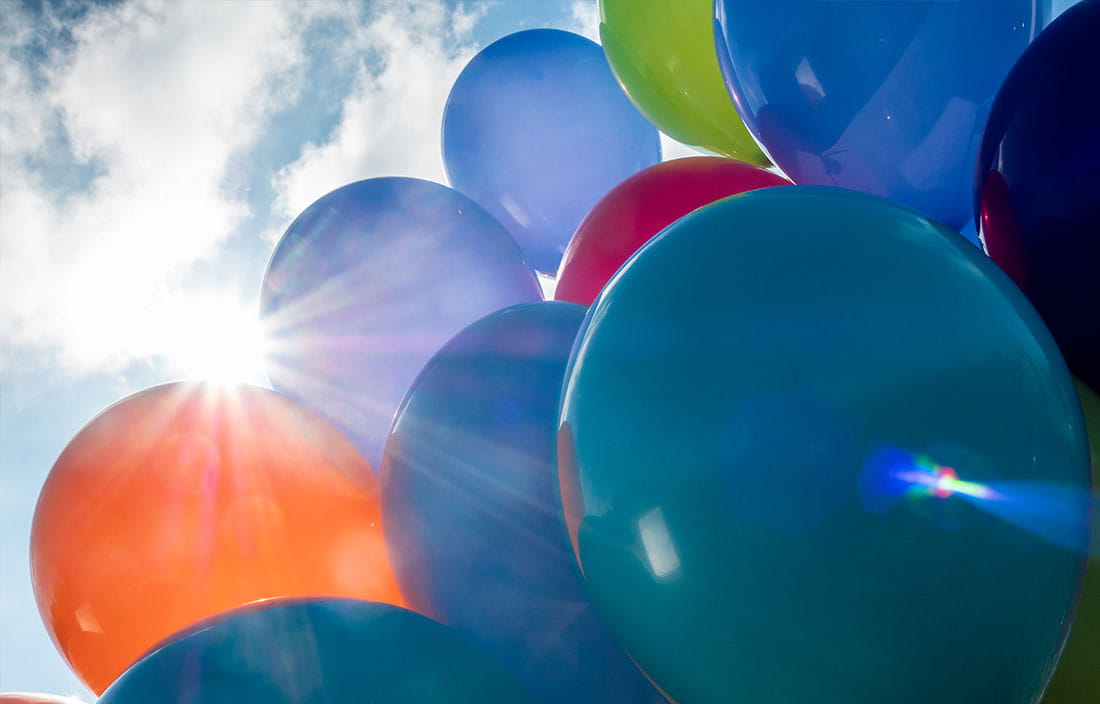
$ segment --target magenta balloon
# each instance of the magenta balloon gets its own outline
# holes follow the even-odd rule
[[[619,268],[654,235],[694,210],[722,198],[758,188],[791,184],[787,180],[765,169],[728,158],[699,156],[666,161],[642,170],[622,182],[601,199],[580,224],[569,243],[558,271],[555,293],[555,299],[589,305]]]
[[[377,470],[395,410],[421,367],[448,339],[477,319],[513,304],[542,300],[538,280],[507,231],[475,202],[447,186],[417,179],[386,177],[349,184],[317,200],[292,223],[275,249],[263,282],[260,307],[270,341],[266,358],[273,387],[323,414],[344,431]]]

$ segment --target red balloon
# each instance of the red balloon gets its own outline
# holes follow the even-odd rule
[[[767,170],[728,158],[712,157],[691,157],[663,162],[645,169],[626,179],[604,196],[579,225],[564,254],[558,272],[554,299],[589,305],[622,264],[653,236],[686,214],[721,198],[764,187],[790,185],[789,181]]]
[[[0,695],[0,704],[84,704],[83,701],[75,697],[65,697],[53,695],[16,692],[2,692]]]

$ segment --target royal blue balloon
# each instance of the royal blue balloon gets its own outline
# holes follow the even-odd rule
[[[278,600],[232,610],[174,636],[123,673],[98,700],[100,704],[347,704],[354,702],[405,704],[513,703],[527,701],[521,689],[498,665],[454,631],[420,615],[392,605],[354,600]]]
[[[661,160],[658,132],[632,105],[616,81],[600,46],[579,35],[559,30],[537,29],[511,34],[489,45],[470,61],[452,87],[444,113],[442,139],[445,166],[450,185],[475,199],[507,227],[537,271],[556,272],[562,254],[579,222],[606,192],[632,174]]]
[[[582,592],[574,558],[563,527],[554,452],[557,407],[566,363],[586,308],[572,303],[546,302],[511,307],[476,322],[451,340],[429,363],[413,385],[396,418],[382,468],[384,528],[388,548],[397,578],[410,607],[452,626],[506,664],[536,702],[665,702],[601,626]]]
[[[1100,389],[1100,81],[1100,1],[1086,0],[1058,17],[1023,54],[997,94],[981,144],[978,166],[977,214],[987,253],[1010,274],[1036,307],[1054,335],[1072,371],[1094,389]]]
[[[1087,435],[1073,383],[1054,342],[1030,303],[989,257],[938,222],[882,198],[837,188],[786,185],[724,199],[682,218],[644,245],[594,301],[578,334],[564,386],[558,458],[564,511],[591,603],[628,653],[672,701],[697,703],[762,702],[830,704],[1035,703],[1049,680],[1076,606],[1089,539],[1091,495]]]
[[[897,2],[814,1],[788,2],[748,2],[717,0],[717,48],[727,85],[745,123],[773,161],[796,183],[840,186],[883,196],[914,208],[959,230],[971,216],[974,164],[979,137],[995,92],[1018,56],[1051,17],[1051,0],[977,0]]]
[[[274,251],[262,284],[261,311],[268,336],[267,373],[275,389],[327,416],[351,439],[377,470],[395,410],[421,367],[451,336],[483,316],[513,304],[541,300],[541,289],[535,276],[506,230],[471,199],[443,185],[417,179],[389,177],[356,182],[331,192],[311,205],[291,224]]]

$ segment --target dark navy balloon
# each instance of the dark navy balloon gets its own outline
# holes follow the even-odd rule
[[[475,199],[508,228],[536,270],[553,273],[574,230],[593,205],[621,180],[661,160],[658,132],[632,105],[618,84],[599,45],[579,35],[554,29],[534,29],[511,34],[489,45],[469,62],[451,89],[445,109],[442,132],[444,162],[450,185]]]
[[[987,256],[946,227],[901,205],[847,189],[782,185],[734,196],[688,214],[649,241],[617,274],[594,302],[578,334],[564,386],[558,457],[564,512],[592,604],[631,657],[672,700],[697,704],[781,702],[785,704],[1034,704],[1050,678],[1075,608],[1089,536],[1091,494],[1087,437],[1072,380],[1047,329],[1023,295]]]
[[[451,629],[415,613],[390,605],[354,600],[270,601],[231,611],[179,634],[131,666],[99,699],[100,704],[347,704],[354,701],[381,704],[513,704],[528,701],[516,683],[496,664]]]
[[[291,224],[274,251],[262,284],[261,310],[268,335],[267,372],[274,388],[324,414],[348,435],[377,470],[395,410],[421,367],[452,335],[483,316],[513,304],[542,300],[538,280],[507,231],[471,199],[445,186],[419,179],[388,177],[356,182],[331,192],[311,205]]]
[[[665,702],[600,625],[582,592],[574,557],[564,531],[553,456],[557,409],[565,365],[586,308],[572,303],[548,302],[513,307],[486,317],[461,332],[432,359],[412,387],[397,416],[382,468],[384,529],[391,560],[409,606],[454,627],[506,664],[536,702]]]
[[[840,186],[883,196],[914,208],[959,230],[971,216],[974,162],[978,142],[994,93],[1018,56],[1051,17],[1051,0],[985,0],[886,2],[828,1],[752,2],[717,0],[717,48],[727,85],[747,127],[772,159],[795,183]]]
[[[1017,62],[996,97],[982,141],[978,162],[977,214],[985,248],[1025,292],[1052,331],[1072,371],[1094,389],[1100,389],[1100,80],[1100,1],[1087,0],[1067,10],[1042,33]]]

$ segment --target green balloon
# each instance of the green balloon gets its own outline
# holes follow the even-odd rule
[[[675,702],[707,703],[922,704],[1031,704],[1049,682],[1079,591],[1089,527],[1087,440],[1073,382],[1049,333],[1027,300],[995,264],[956,233],[908,208],[865,194],[825,187],[792,186],[764,189],[722,200],[684,217],[656,236],[619,271],[587,312],[566,374],[559,428],[558,460],[565,518],[592,604],[635,662]]]
[[[1097,533],[1094,528],[1093,545],[1087,565],[1079,608],[1056,671],[1043,700],[1044,704],[1092,704],[1100,699],[1100,552]],[[1091,450],[1093,491],[1100,493],[1100,408],[1100,397],[1080,380],[1075,380],[1087,428]]]
[[[713,0],[600,0],[600,38],[609,63],[626,92],[641,112],[659,129],[679,141],[757,165],[766,165],[770,163],[746,129],[729,95],[719,67],[715,45]]]

